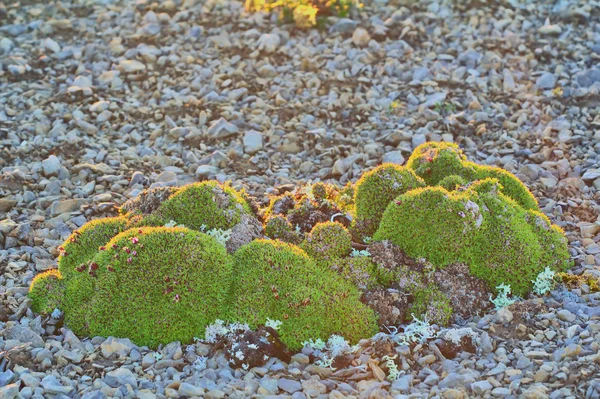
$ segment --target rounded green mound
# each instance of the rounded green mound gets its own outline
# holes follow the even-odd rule
[[[151,214],[144,219],[143,224],[157,226],[164,225],[172,221],[178,225],[182,225],[190,229],[203,231],[213,229],[228,230],[240,222],[242,214],[253,215],[252,209],[240,193],[229,186],[221,184],[215,181],[206,181],[195,183],[182,187],[167,199]]]
[[[455,143],[428,142],[417,147],[407,161],[407,167],[412,170],[430,186],[440,185],[443,180],[450,176],[458,176],[469,182],[491,178],[497,179],[501,184],[503,193],[514,200],[522,207],[526,209],[539,210],[536,199],[521,181],[511,173],[497,167],[480,165],[468,161],[463,153]]]
[[[256,240],[238,250],[234,255],[235,268],[231,296],[231,319],[246,323],[253,327],[264,324],[268,318],[283,322],[279,330],[282,341],[292,349],[300,349],[304,341],[317,338],[326,339],[333,334],[339,334],[352,342],[371,336],[378,331],[373,311],[360,302],[360,292],[350,283],[345,281],[333,271],[318,266],[299,247],[278,241],[268,240]]]
[[[424,181],[411,170],[407,168],[393,164],[384,164],[371,171],[364,174],[357,183],[354,202],[355,202],[356,230],[358,235],[363,237],[370,236],[376,231],[383,213],[390,202],[399,195],[414,189],[425,186]]]
[[[115,217],[98,219],[88,222],[78,230],[74,231],[71,235],[60,248],[61,253],[58,260],[58,268],[63,278],[70,279],[75,273],[75,269],[84,263],[92,259],[101,247],[105,246],[109,240],[126,229],[128,222],[127,218],[122,217]]]
[[[437,185],[449,191],[453,191],[457,189],[462,186],[465,186],[468,182],[463,177],[456,175],[450,175],[445,177],[437,184]]]
[[[231,262],[224,247],[214,238],[199,232],[181,228],[150,227],[141,229],[130,229],[114,237],[107,245],[106,249],[100,252],[68,282],[64,304],[65,323],[78,334],[126,337],[139,344],[153,347],[173,341],[190,342],[194,336],[201,336],[205,328],[224,313],[225,300],[231,277]]]
[[[272,239],[278,239],[282,241],[294,244],[299,244],[302,239],[300,233],[294,229],[289,221],[282,215],[278,214],[270,217],[265,224],[265,232],[266,236]]]
[[[32,301],[31,306],[33,311],[40,313],[48,314],[52,313],[55,309],[61,309],[63,300],[66,283],[58,269],[52,269],[37,275],[33,280],[30,288],[29,297]]]
[[[302,244],[302,248],[313,258],[331,258],[348,256],[352,249],[352,245],[351,236],[347,229],[341,224],[337,222],[325,222],[315,225]]]
[[[515,294],[523,295],[531,289],[533,280],[547,267],[557,270],[564,270],[569,263],[566,239],[557,227],[551,228],[546,219],[531,217],[539,213],[525,210],[510,198],[502,193],[502,186],[495,178],[473,182],[467,190],[450,192],[441,187],[429,187],[413,190],[396,198],[387,208],[374,238],[379,241],[388,240],[399,247],[413,258],[425,258],[436,267],[444,267],[452,263],[463,262],[469,266],[471,274],[484,280],[493,288],[504,283],[510,285]]]

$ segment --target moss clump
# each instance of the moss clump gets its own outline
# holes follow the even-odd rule
[[[158,226],[173,221],[179,225],[183,225],[194,230],[208,230],[213,229],[228,230],[240,222],[242,214],[252,215],[252,210],[241,194],[229,186],[221,184],[215,181],[206,181],[188,185],[181,188],[164,201],[160,205],[153,213],[144,219],[144,224]]]
[[[468,183],[463,177],[456,175],[451,175],[444,177],[437,185],[444,188],[449,191],[453,191],[457,189],[462,186],[464,186]]]
[[[68,283],[65,305],[65,321],[77,334],[126,337],[140,345],[155,347],[159,344],[174,341],[190,342],[194,336],[202,335],[205,327],[224,314],[225,300],[231,277],[231,263],[224,247],[212,237],[202,233],[182,228],[162,228],[131,229],[116,236],[109,242],[105,251],[101,251],[95,256],[87,269],[83,270]]]
[[[299,244],[302,240],[300,233],[294,229],[289,221],[282,215],[275,215],[268,219],[265,225],[265,232],[266,236],[272,239],[278,239],[282,241],[294,244]]]
[[[351,235],[345,227],[339,223],[335,222],[324,222],[316,225],[306,237],[302,245],[302,247],[311,257],[325,259],[348,256],[352,249]]]
[[[417,319],[426,320],[430,323],[444,326],[448,324],[452,315],[453,311],[450,301],[435,285],[431,284],[422,289],[415,290],[412,305],[411,303],[410,311]]]
[[[455,143],[429,142],[423,144],[416,148],[407,161],[407,167],[411,169],[426,182],[428,186],[438,185],[447,177],[452,175],[459,176],[469,182],[491,178],[497,179],[502,186],[502,192],[516,202],[525,209],[539,210],[537,202],[531,193],[520,180],[510,173],[497,167],[480,165],[467,161],[466,157]]]
[[[502,186],[494,178],[474,182],[467,190],[450,192],[441,187],[429,187],[413,190],[400,196],[387,207],[376,235],[375,240],[388,240],[399,247],[413,258],[425,258],[436,267],[444,267],[452,263],[464,263],[468,265],[471,274],[484,280],[493,288],[503,283],[510,285],[515,294],[522,295],[529,291],[536,276],[548,266],[556,270],[562,270],[568,267],[569,259],[564,236],[548,226],[533,227],[531,214],[502,192]],[[546,251],[550,251],[554,254],[549,257]]]
[[[399,195],[425,185],[424,181],[411,170],[404,167],[393,164],[384,164],[363,175],[357,183],[355,197],[356,228],[359,236],[370,236],[376,231],[384,211],[389,203]]]
[[[52,269],[37,275],[32,281],[30,289],[29,296],[32,301],[31,306],[33,311],[40,313],[50,314],[56,309],[62,309],[62,304],[65,288],[65,281],[62,277],[58,269]]]
[[[326,339],[333,334],[339,334],[352,342],[372,335],[377,331],[375,317],[372,311],[360,302],[360,292],[350,283],[345,281],[333,271],[318,266],[298,247],[273,240],[256,240],[238,250],[234,255],[235,270],[231,296],[231,319],[249,323],[252,328],[265,323],[267,318],[279,320],[283,322],[279,330],[282,341],[292,349],[300,349],[304,341],[317,338]]]
[[[318,261],[318,264],[325,268],[328,268],[336,272],[346,280],[351,282],[362,291],[377,288],[380,284],[377,277],[377,265],[368,257],[361,256],[359,257],[333,258],[329,259],[322,259]]]
[[[60,248],[61,253],[58,260],[58,269],[63,278],[68,279],[74,275],[76,268],[90,260],[98,252],[99,248],[105,246],[108,241],[126,228],[128,221],[125,217],[112,217],[90,221],[78,230],[74,231],[71,235]]]
[[[296,198],[294,194],[290,193],[286,193],[279,196],[273,197],[270,200],[269,206],[265,209],[264,214],[265,221],[272,216],[281,215],[287,215],[289,211],[295,207],[296,203]]]

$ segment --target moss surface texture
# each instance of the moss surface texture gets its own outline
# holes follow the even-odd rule
[[[342,189],[321,182],[275,198],[262,210],[250,203],[247,194],[211,180],[174,189],[150,205],[126,208],[121,216],[91,221],[73,233],[60,248],[58,267],[35,277],[29,293],[34,311],[49,314],[58,309],[64,313],[66,325],[79,335],[127,337],[138,344],[153,347],[176,340],[186,343],[204,335],[205,328],[217,319],[250,324],[251,328],[266,324],[267,319],[281,321],[280,337],[291,349],[301,349],[303,341],[339,334],[354,343],[378,332],[378,315],[361,297],[367,290],[397,288],[410,294],[409,314],[441,324],[447,323],[453,313],[451,301],[435,282],[433,275],[454,264],[467,265],[470,275],[485,282],[492,292],[499,284],[509,284],[515,294],[523,296],[532,290],[532,280],[547,267],[555,271],[565,270],[570,264],[565,234],[540,212],[535,198],[515,176],[503,170],[469,162],[456,144],[426,143],[414,150],[405,167],[387,163],[378,167]],[[427,266],[416,269],[407,264],[390,266],[370,257],[369,248],[380,242],[393,247],[402,254]],[[240,225],[247,225],[249,218],[263,225],[264,234],[228,253],[224,243]]]

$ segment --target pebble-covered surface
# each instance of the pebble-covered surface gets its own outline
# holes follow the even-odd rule
[[[221,350],[203,363],[211,348],[201,342],[190,348],[173,343],[155,352],[116,338],[78,339],[57,320],[32,314],[26,294],[34,274],[55,266],[58,247],[71,232],[93,218],[115,214],[115,207],[147,188],[214,178],[242,185],[261,200],[307,181],[332,180],[343,184],[382,162],[402,163],[415,146],[428,140],[455,141],[471,159],[513,171],[533,190],[544,212],[567,232],[574,261],[573,273],[600,277],[600,2],[596,0],[521,1],[433,0],[377,0],[366,4],[362,12],[335,21],[327,29],[302,31],[276,22],[274,15],[243,13],[243,2],[226,0],[150,0],[0,1],[0,398],[184,398],[406,398],[445,397],[600,398],[600,293],[591,293],[588,284],[569,290],[560,285],[547,296],[534,298],[468,323],[478,337],[476,354],[461,350],[453,360],[445,357],[433,341],[415,346],[393,345],[390,350],[398,356],[400,377],[392,382],[382,354],[368,345],[354,354],[349,366],[334,370],[313,364],[310,350],[294,356],[289,364],[272,357],[263,368],[231,369]]]

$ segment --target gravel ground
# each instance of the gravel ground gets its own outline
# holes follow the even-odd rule
[[[246,370],[230,368],[221,350],[209,357],[210,345],[198,343],[188,349],[174,342],[157,353],[113,338],[78,339],[58,321],[32,314],[26,294],[34,274],[55,266],[58,247],[71,232],[93,218],[115,214],[115,207],[147,188],[208,179],[231,180],[262,200],[307,181],[349,182],[382,162],[403,163],[414,147],[428,140],[455,141],[476,162],[500,166],[518,175],[534,191],[544,212],[567,232],[575,265],[571,273],[600,277],[600,2],[595,0],[511,1],[374,1],[349,19],[333,20],[329,29],[301,31],[278,23],[272,15],[244,13],[241,1],[152,0],[0,1],[0,398],[202,397],[207,398],[405,398],[446,397],[600,398],[600,296],[584,284],[571,290],[561,285],[544,298],[534,298],[460,326],[472,329],[476,350],[461,349],[449,357],[433,342],[409,346],[394,344],[387,349],[398,356],[399,379],[388,381],[389,370],[375,339],[365,344],[345,367],[333,370],[315,365],[310,350],[295,356],[289,364],[272,357],[265,366]]]

